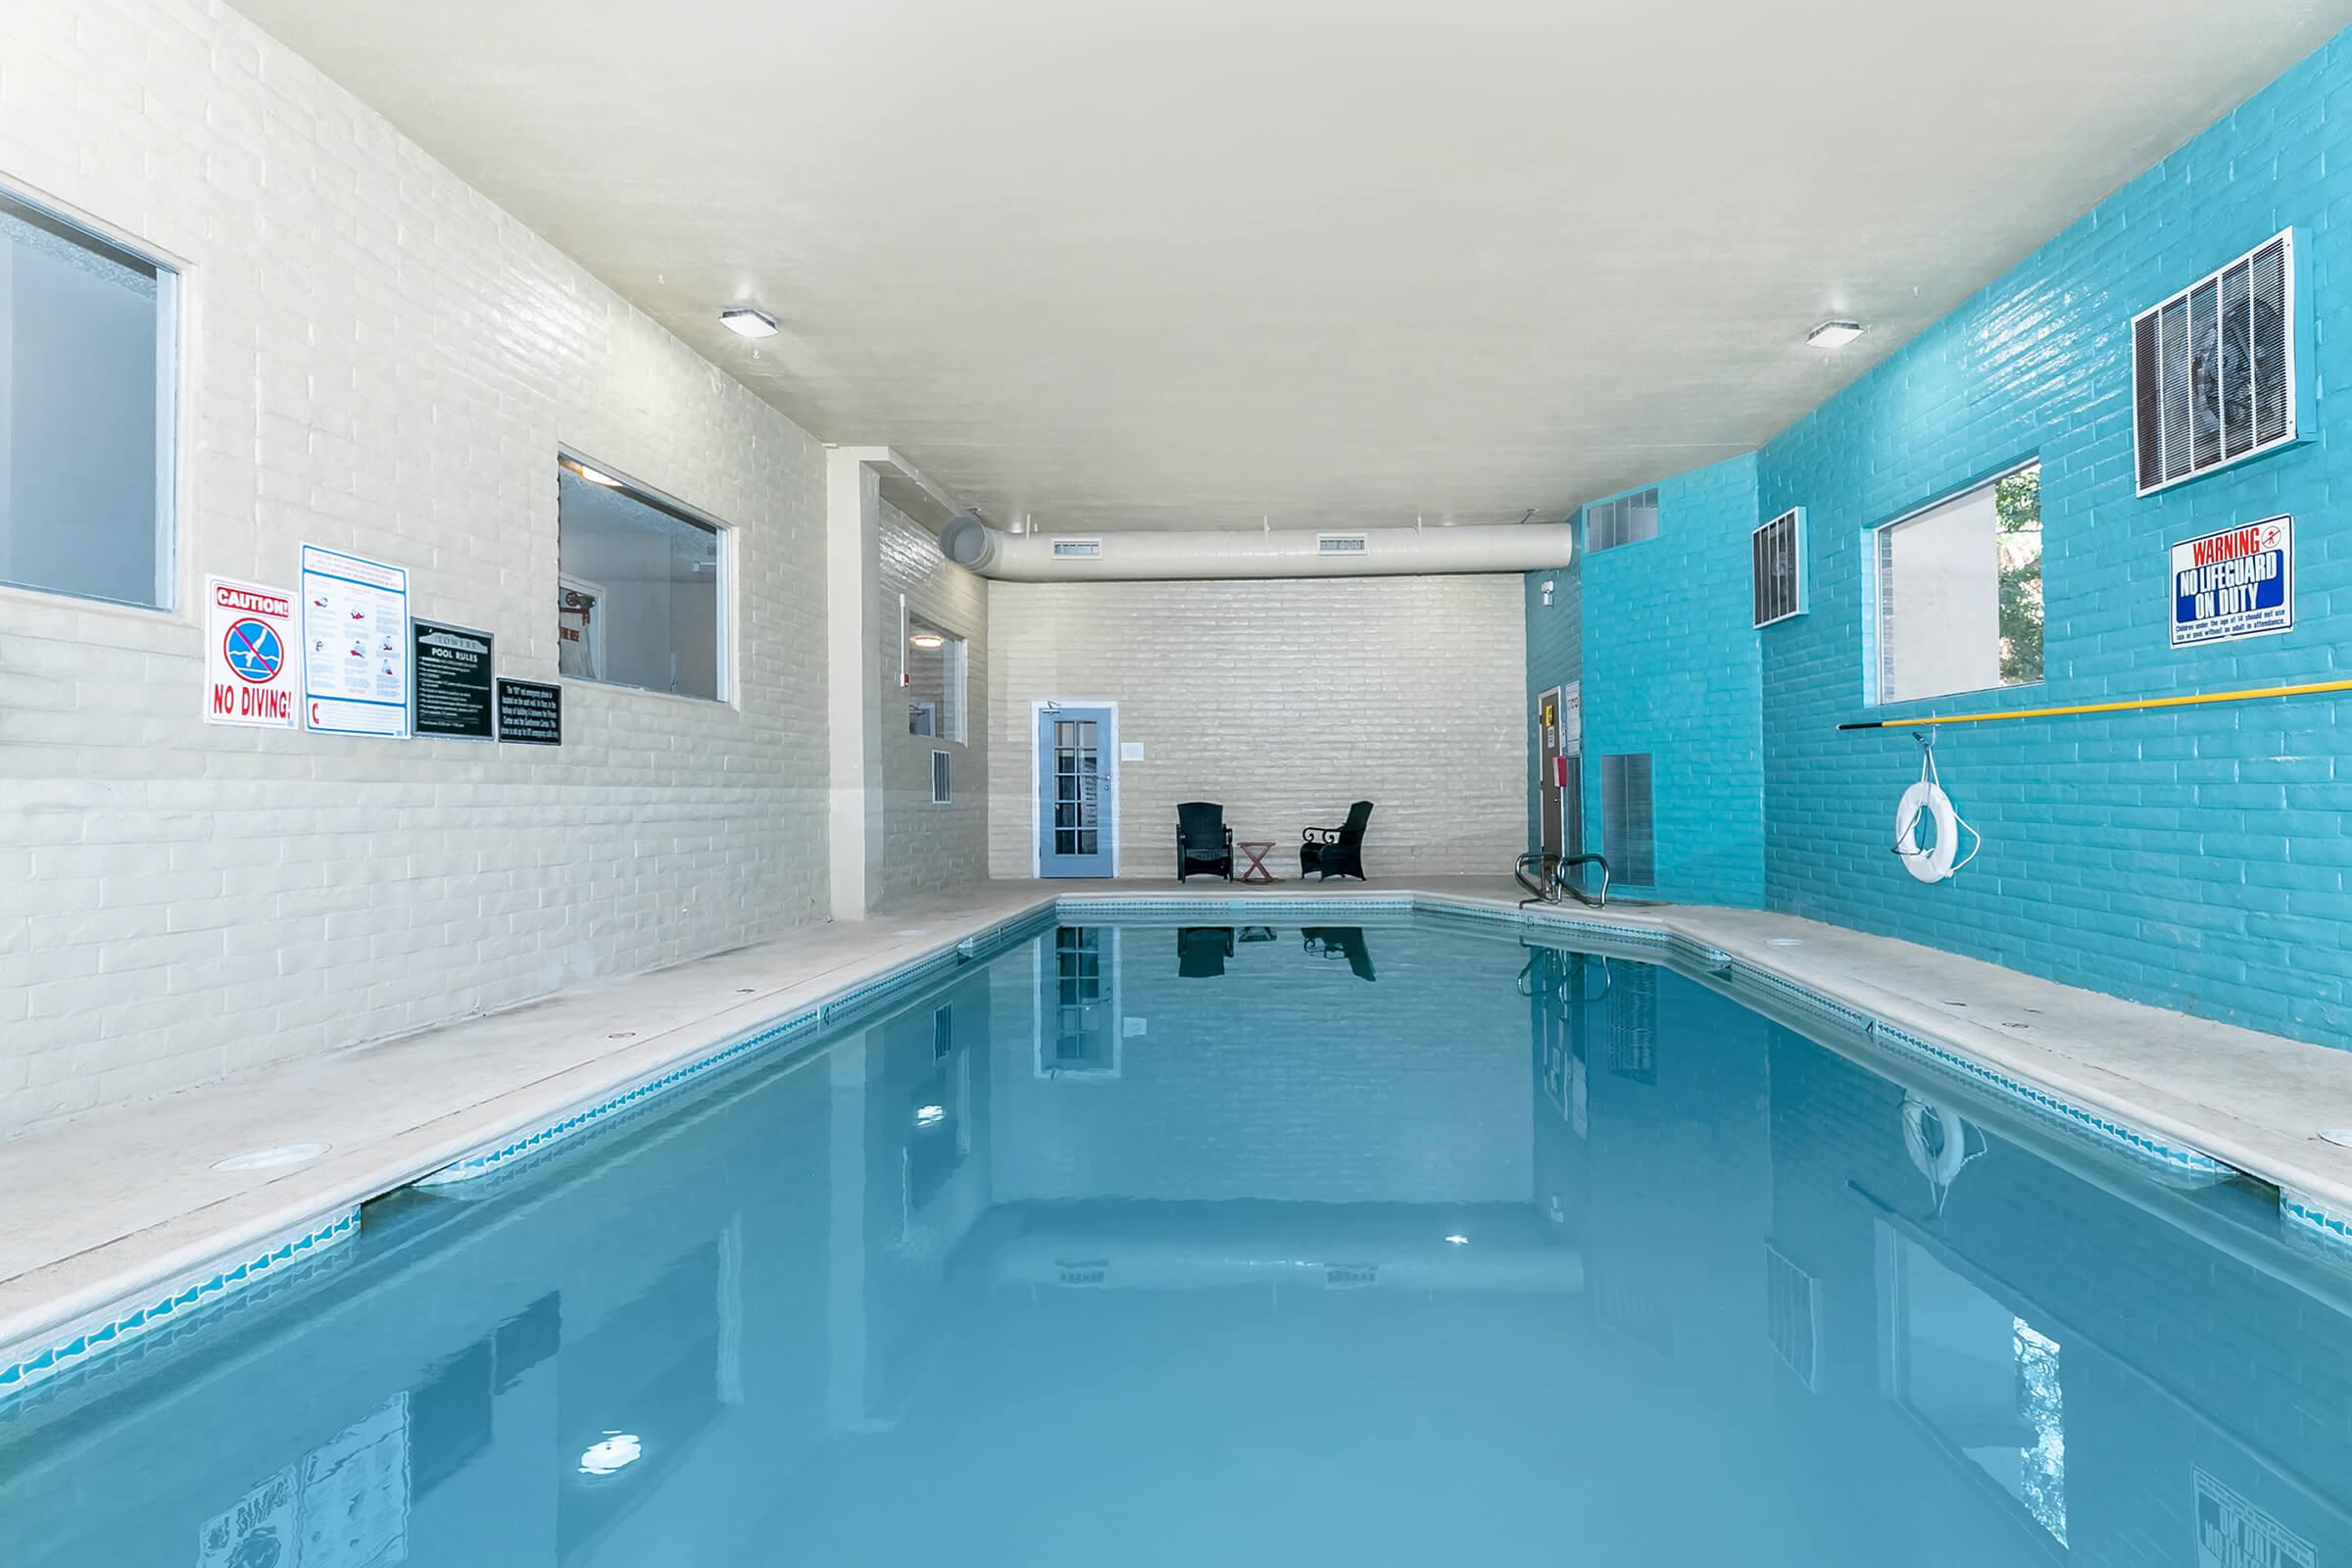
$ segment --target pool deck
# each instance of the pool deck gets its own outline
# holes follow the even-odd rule
[[[698,1057],[748,1029],[1068,896],[1201,899],[1416,896],[1489,907],[1516,906],[1518,891],[1504,878],[1435,877],[1352,883],[989,882],[955,889],[864,921],[811,926],[755,947],[576,989],[498,1014],[235,1078],[47,1127],[0,1145],[7,1222],[0,1226],[0,1367],[58,1335],[300,1227],[433,1173],[456,1159]],[[2205,1152],[2293,1193],[2337,1219],[2352,1215],[2352,1151],[2320,1140],[2319,1128],[2352,1127],[2352,1054],[2134,1004],[1922,947],[1781,915],[1696,906],[1566,912],[1635,928],[1666,929],[1840,1001],[2113,1119]],[[226,1174],[213,1163],[248,1151],[296,1143],[326,1143],[327,1153],[289,1168]]]

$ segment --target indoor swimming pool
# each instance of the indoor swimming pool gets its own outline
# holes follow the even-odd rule
[[[13,1568],[377,1568],[381,1565],[1734,1564],[1795,1568],[2078,1563],[2313,1568],[2352,1552],[2352,1266],[2281,1235],[2274,1198],[2240,1179],[2183,1169],[1727,983],[1635,957],[1550,946],[1532,929],[1366,910],[1298,915],[1245,925],[1252,911],[1037,926],[825,1030],[711,1074],[508,1169],[377,1200],[357,1236],[303,1267],[0,1405],[0,1556]]]

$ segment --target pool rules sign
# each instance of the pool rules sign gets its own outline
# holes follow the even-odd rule
[[[291,653],[295,640],[292,597],[282,590],[218,577],[207,577],[207,649],[205,718],[213,723],[280,728],[293,728],[299,716]]]
[[[2170,548],[2173,606],[2171,645],[2179,647],[2279,633],[2293,627],[2293,557],[2291,516],[2280,515],[2184,541]]]

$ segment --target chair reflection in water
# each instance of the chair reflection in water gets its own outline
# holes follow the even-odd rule
[[[1304,951],[1332,959],[1344,959],[1355,976],[1367,982],[1375,981],[1376,975],[1363,929],[1358,927],[1324,927],[1302,929]]]

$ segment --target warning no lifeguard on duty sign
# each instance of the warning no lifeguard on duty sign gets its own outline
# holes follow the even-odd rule
[[[205,717],[214,723],[287,728],[295,726],[298,711],[291,651],[294,637],[292,597],[281,590],[217,577],[207,577],[207,661]]]
[[[2292,517],[2280,515],[2178,543],[2170,548],[2173,609],[2171,644],[2176,647],[2283,632],[2293,627]]]

